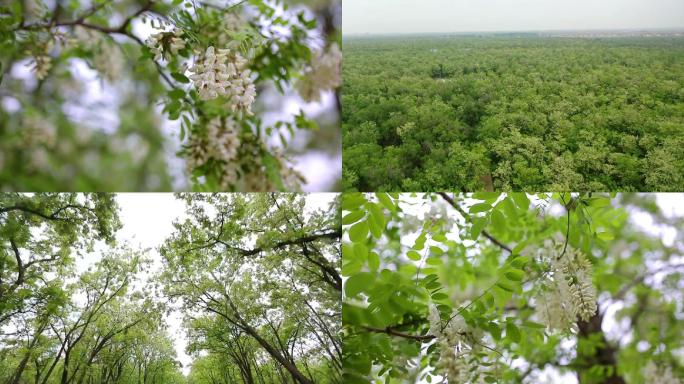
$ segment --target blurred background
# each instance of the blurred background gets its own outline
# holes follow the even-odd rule
[[[167,89],[152,66],[138,65],[139,44],[126,36],[113,34],[115,51],[94,56],[87,49],[73,48],[77,54],[60,59],[59,49],[51,46],[41,47],[52,58],[49,75],[41,80],[36,76],[32,50],[42,45],[30,40],[41,38],[18,31],[9,21],[13,12],[23,12],[25,21],[40,20],[40,15],[55,9],[55,0],[0,1],[0,191],[182,191],[191,189],[184,159],[176,154],[180,149],[180,122],[166,119],[160,100]],[[340,189],[341,165],[341,135],[339,127],[340,102],[338,93],[328,92],[321,95],[320,101],[307,102],[290,86],[281,93],[270,83],[259,83],[254,111],[266,127],[278,121],[294,122],[301,109],[319,124],[319,130],[295,130],[285,154],[293,160],[295,169],[306,177],[303,191],[335,191]],[[307,41],[313,49],[324,47],[326,41],[340,41],[341,2],[333,0],[287,0],[286,4],[293,10],[303,10],[318,21],[317,28]],[[141,1],[111,1],[114,10],[104,23],[115,26],[140,7]],[[144,42],[154,30],[137,17],[131,22],[132,33]],[[59,2],[76,14],[93,6],[90,0]],[[230,6],[238,1],[207,1],[197,5]],[[274,147],[281,145],[276,131],[266,142]],[[242,12],[250,12],[249,4],[244,4]],[[61,27],[56,31],[67,32],[69,27]]]

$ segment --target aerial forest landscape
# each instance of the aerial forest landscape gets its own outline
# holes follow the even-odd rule
[[[684,33],[675,31],[625,32],[564,32],[362,35],[345,36],[343,76],[343,167],[344,189],[350,191],[526,190],[533,191],[678,191],[684,190]]]

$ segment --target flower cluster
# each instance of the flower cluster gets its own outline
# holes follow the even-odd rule
[[[237,52],[229,49],[220,49],[216,50],[211,45],[189,70],[194,73],[190,77],[199,94],[200,98],[204,100],[214,99],[220,96],[228,98],[228,106],[232,112],[243,111],[251,116],[251,108],[256,96],[256,90],[251,77],[251,71],[247,68],[247,60]]]
[[[657,384],[683,384],[684,381],[676,377],[669,366],[660,366],[656,365],[653,361],[649,361],[649,363],[643,368],[642,373],[644,377],[644,382],[648,383]]]
[[[31,63],[32,67],[32,71],[35,72],[36,76],[39,80],[43,80],[47,75],[52,65],[51,62],[51,57],[47,55],[36,55],[33,59]]]
[[[115,45],[103,40],[100,45],[100,51],[95,56],[93,60],[93,65],[106,80],[112,81],[117,80],[121,76],[125,63],[118,46]]]
[[[74,28],[74,37],[68,44],[74,46],[81,45],[87,49],[93,51],[94,55],[92,62],[92,67],[100,73],[105,80],[113,81],[119,78],[125,66],[125,61],[121,51],[116,44],[113,44],[110,40],[102,38],[100,34],[90,29],[79,26]]]
[[[544,293],[539,300],[538,312],[540,317],[551,329],[575,329],[574,319],[580,319],[588,322],[595,314],[597,310],[596,297],[596,291],[592,281],[592,266],[583,253],[575,249],[567,248],[565,253],[551,253],[551,275]]]
[[[146,42],[146,44],[154,55],[154,59],[158,61],[162,60],[164,56],[164,52],[165,46],[172,55],[178,54],[179,51],[185,48],[186,44],[185,40],[182,37],[183,31],[175,27],[171,32],[160,32],[151,35]]]
[[[211,156],[219,160],[229,163],[236,159],[240,142],[238,135],[238,126],[236,121],[231,116],[224,119],[218,117],[211,120],[208,125],[209,150]]]
[[[304,77],[298,81],[297,88],[300,95],[303,99],[309,102],[316,101],[320,101],[320,95],[322,91],[337,89],[341,84],[341,66],[342,54],[337,44],[333,43],[327,52],[319,52],[313,59],[310,68],[304,73]]]
[[[40,146],[51,147],[55,145],[57,137],[57,129],[50,121],[40,116],[31,114],[24,117],[22,133],[22,138],[25,146],[30,147]]]
[[[438,310],[434,305],[430,305],[428,319],[430,323],[429,334],[436,337],[440,353],[439,363],[437,364],[438,373],[446,378],[449,383],[462,383],[471,382],[476,378],[480,376],[476,362],[471,357],[471,352],[479,348],[479,341],[482,337],[482,331],[471,327],[467,324],[462,316],[458,315],[454,316],[444,327]]]
[[[240,136],[241,129],[238,121],[231,116],[214,118],[207,122],[206,134],[194,133],[183,151],[186,161],[188,171],[192,172],[210,162],[216,167],[219,187],[223,190],[240,189],[254,191],[271,191],[277,188],[270,179],[266,167],[262,162],[263,154],[267,149],[259,139],[251,135]],[[283,186],[286,190],[299,190],[301,185],[306,180],[300,173],[288,165],[289,161],[279,149],[270,150],[272,157],[277,161],[275,165],[279,171]]]

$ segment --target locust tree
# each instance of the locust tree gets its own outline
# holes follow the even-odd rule
[[[341,383],[340,300],[341,280],[339,267],[341,228],[339,224],[339,201],[333,200],[327,208],[305,209],[309,197],[293,194],[252,194],[206,195],[189,194],[180,196],[186,201],[188,218],[175,224],[176,230],[160,250],[164,258],[164,269],[160,277],[165,295],[179,303],[186,318],[185,324],[192,339],[190,351],[196,353],[203,351],[209,355],[199,359],[190,376],[202,382],[230,383],[237,378],[242,382]],[[228,365],[214,368],[207,362],[218,360]],[[207,381],[213,377],[221,378],[216,381]]]
[[[653,195],[481,193],[465,195],[444,193],[419,195],[378,193],[374,194],[346,194],[342,203],[344,232],[342,273],[345,277],[343,306],[344,374],[347,383],[419,383],[541,382],[545,370],[576,377],[580,383],[678,383],[683,372],[682,343],[682,218],[661,209]]]

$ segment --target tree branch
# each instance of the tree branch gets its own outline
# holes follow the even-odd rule
[[[362,326],[362,328],[370,332],[377,333],[381,333],[404,338],[408,339],[422,342],[431,340],[436,337],[432,335],[414,335],[402,332],[396,330],[391,327],[382,328],[378,328],[366,326]]]
[[[470,215],[463,210],[455,201],[454,199],[444,192],[439,192],[439,195],[462,215],[467,222],[472,222]],[[512,253],[512,249],[508,246],[502,242],[497,239],[485,230],[482,230],[482,235],[488,239],[493,243],[502,249]]]

